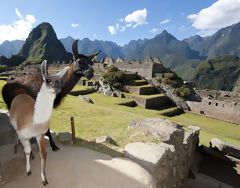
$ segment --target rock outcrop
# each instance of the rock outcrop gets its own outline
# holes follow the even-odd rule
[[[181,125],[172,122],[168,120],[162,119],[149,118],[142,120],[134,120],[129,126],[129,128],[137,128],[146,129],[152,133],[152,135],[164,143],[159,144],[149,143],[132,143],[125,146],[125,156],[133,160],[142,166],[150,172],[156,182],[157,187],[181,187],[186,179],[187,179],[193,158],[194,151],[198,144],[199,140],[199,134],[200,128],[192,126],[187,127],[189,130],[185,132]]]

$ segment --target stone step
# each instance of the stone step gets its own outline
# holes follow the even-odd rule
[[[125,97],[134,100],[137,104],[137,105],[147,109],[152,109],[161,108],[159,107],[163,108],[163,107],[168,105],[172,103],[171,102],[168,97],[162,94],[153,95],[146,97],[137,96],[125,94]]]
[[[127,90],[131,93],[139,95],[148,95],[153,94],[157,92],[155,87],[151,85],[145,85],[141,86],[125,86]]]
[[[129,84],[132,86],[143,86],[148,84],[147,80],[134,80]]]

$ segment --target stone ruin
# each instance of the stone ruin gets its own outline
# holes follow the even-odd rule
[[[125,59],[118,57],[115,62],[113,59],[114,58],[108,57],[104,60],[103,58],[99,63],[95,63],[93,66],[96,73],[100,73],[105,72],[105,68],[108,66],[112,65],[116,66],[119,70],[121,70],[125,72],[133,73],[133,74],[137,73],[139,75],[148,79],[159,76],[159,74],[161,74],[166,72],[170,72],[172,71],[168,68],[164,67],[160,59],[157,57],[151,58],[153,57],[148,56],[142,63],[140,60],[133,60],[129,62],[128,62],[124,60]]]
[[[202,90],[195,88],[195,92],[200,96],[201,100],[199,101],[187,101],[187,103],[192,112],[199,115],[202,115],[230,122],[239,124],[240,122],[240,100],[239,96],[240,94],[236,92],[222,91],[212,90],[206,89],[208,90]]]

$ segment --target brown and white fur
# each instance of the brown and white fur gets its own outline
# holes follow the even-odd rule
[[[26,167],[27,175],[31,175],[30,162],[30,158],[31,148],[29,138],[36,137],[39,148],[39,150],[41,161],[41,174],[42,184],[44,185],[48,184],[45,171],[46,165],[46,151],[44,139],[44,135],[49,128],[49,124],[52,112],[53,106],[54,101],[57,94],[61,91],[62,83],[62,78],[69,68],[66,68],[57,74],[55,75],[48,75],[46,67],[46,61],[43,61],[41,68],[43,82],[40,90],[37,94],[36,101],[29,95],[24,93],[16,96],[13,100],[10,107],[10,121],[17,133],[18,138],[23,146],[26,157]]]
[[[72,46],[73,55],[74,61],[70,66],[69,70],[67,72],[63,77],[63,83],[62,88],[60,93],[58,93],[54,101],[54,108],[60,105],[62,100],[72,89],[81,77],[84,76],[90,80],[93,75],[93,70],[92,66],[93,64],[93,60],[100,52],[100,51],[94,54],[88,56],[78,53],[78,40],[75,40]],[[17,95],[22,94],[26,94],[30,95],[34,99],[36,99],[38,91],[39,92],[43,82],[43,80],[40,72],[38,72],[33,74],[20,77],[12,80],[8,80],[8,83],[4,85],[2,91],[2,95],[3,99],[7,105],[8,109],[10,109],[11,104],[13,100]],[[59,149],[54,142],[52,138],[49,129],[46,134],[49,138],[50,144],[53,151],[57,151]],[[15,152],[17,151],[17,147],[15,147]]]

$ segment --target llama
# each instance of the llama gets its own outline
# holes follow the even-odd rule
[[[54,106],[55,108],[59,105],[61,101],[72,89],[81,77],[84,76],[90,79],[93,75],[93,70],[92,68],[93,62],[92,60],[102,51],[98,51],[98,52],[89,56],[84,55],[78,53],[78,40],[75,40],[72,46],[73,56],[74,60],[69,69],[63,77],[63,85],[60,93],[58,93],[54,101]],[[8,109],[10,108],[12,101],[17,95],[22,94],[26,94],[30,95],[35,100],[43,82],[42,78],[41,73],[38,72],[33,74],[20,77],[13,80],[9,80],[7,84],[5,84],[2,90],[2,95],[4,100],[7,105]],[[59,150],[59,149],[54,142],[52,138],[49,129],[46,134],[49,138],[50,144],[53,151]]]
[[[17,133],[18,138],[21,142],[23,146],[26,157],[26,167],[27,175],[31,175],[30,163],[30,159],[31,148],[29,139],[32,137],[36,137],[39,148],[39,150],[41,161],[41,174],[42,184],[44,185],[48,184],[45,171],[46,165],[46,150],[45,146],[44,137],[45,132],[49,129],[49,124],[52,112],[53,105],[55,97],[61,90],[62,82],[62,78],[69,68],[70,67],[66,68],[62,71],[55,75],[48,75],[46,67],[46,59],[41,66],[41,70],[43,81],[42,85],[39,92],[37,93],[36,102],[32,97],[27,94],[20,94],[15,97],[12,102],[10,108],[10,121]]]

